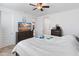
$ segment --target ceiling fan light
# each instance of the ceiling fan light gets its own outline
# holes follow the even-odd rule
[[[38,5],[37,9],[41,9],[43,7],[39,6]]]

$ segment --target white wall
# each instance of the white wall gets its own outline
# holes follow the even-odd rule
[[[54,28],[56,24],[58,24],[62,27],[63,31],[63,34],[79,34],[79,9],[74,9],[76,10],[72,10],[61,12],[54,14],[50,14],[40,17],[41,20],[41,17],[44,21],[44,33],[46,34],[50,34],[50,30],[53,26]]]
[[[0,6],[1,16],[1,24],[0,24],[2,28],[0,28],[2,31],[1,31],[3,35],[2,34],[3,38],[1,40],[0,38],[1,45],[0,43],[0,48],[8,45],[15,44],[16,38],[16,33],[18,30],[17,24],[19,24],[16,22],[22,21],[22,18],[25,17],[30,19],[32,19],[28,21],[33,21],[34,19],[32,18],[34,17],[23,12],[19,11],[12,10],[7,8],[1,7]]]

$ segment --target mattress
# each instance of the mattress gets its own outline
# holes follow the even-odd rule
[[[44,36],[46,37],[39,39],[41,38],[34,38],[36,37],[30,38],[27,40],[27,39],[20,42],[15,46],[12,52],[13,54],[13,52],[17,52],[20,56],[78,56],[79,54],[78,43],[74,36],[72,35],[66,35],[62,37],[53,36],[47,35]]]

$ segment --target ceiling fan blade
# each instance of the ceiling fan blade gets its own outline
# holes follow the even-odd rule
[[[41,6],[44,8],[49,8],[49,6]]]
[[[34,10],[38,9],[36,8],[32,9]]]
[[[37,5],[31,4],[28,5],[35,6]]]
[[[42,5],[42,3],[38,3],[41,5]]]
[[[42,11],[43,11],[43,9],[39,9]]]

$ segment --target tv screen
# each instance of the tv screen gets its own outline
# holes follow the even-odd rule
[[[30,23],[25,23],[21,22],[23,23],[18,23],[18,31],[20,32],[32,30],[31,29],[32,24]]]

